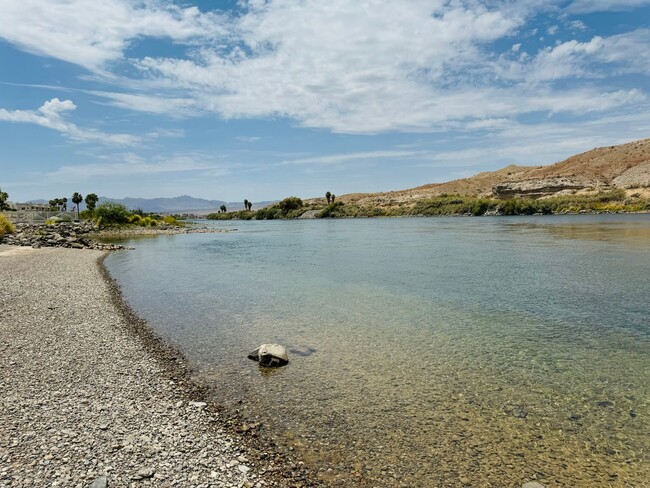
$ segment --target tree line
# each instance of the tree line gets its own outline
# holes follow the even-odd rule
[[[71,198],[72,203],[76,206],[77,214],[77,218],[79,218],[79,206],[81,202],[85,202],[88,210],[93,211],[95,208],[99,198],[95,193],[88,193],[85,198],[79,192],[74,192]],[[48,205],[49,203],[50,208],[61,211],[67,211],[68,199],[64,197],[62,198],[57,198],[49,200]]]

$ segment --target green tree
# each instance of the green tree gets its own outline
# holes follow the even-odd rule
[[[222,213],[226,213],[227,212],[227,208],[225,204],[220,206],[220,210]]]
[[[0,210],[5,210],[9,208],[6,202],[8,199],[8,193],[3,191],[0,188]]]
[[[335,195],[333,194],[331,194],[331,202],[334,203],[335,199]]]
[[[72,200],[73,204],[76,204],[77,208],[77,217],[79,220],[79,204],[83,201],[83,197],[80,193],[76,192],[73,193]]]
[[[88,210],[93,211],[95,208],[98,201],[98,197],[95,193],[91,193],[86,195],[85,200],[84,200],[88,209]]]
[[[61,203],[61,207],[60,210],[63,211],[67,211],[67,201],[68,201],[67,197],[62,197],[64,198],[60,199]]]
[[[249,201],[248,204],[248,210],[251,211],[252,209],[252,202]]]
[[[248,210],[249,202],[247,199],[244,199],[244,210]]]
[[[129,222],[129,218],[131,215],[127,208],[122,204],[111,202],[103,202],[97,206],[95,213],[98,220],[102,222],[102,224],[124,224]]]
[[[331,202],[331,196],[332,196],[330,192],[328,190],[325,195],[326,199],[327,199],[327,203],[330,204]]]

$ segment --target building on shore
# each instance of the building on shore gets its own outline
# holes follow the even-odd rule
[[[30,203],[32,202],[22,203],[12,202],[8,201],[7,204],[11,210],[22,211],[28,210],[35,211],[50,211],[51,207],[47,204],[37,203]]]

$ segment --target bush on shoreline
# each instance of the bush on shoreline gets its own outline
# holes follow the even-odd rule
[[[0,238],[4,237],[5,234],[11,234],[15,233],[15,228],[12,222],[4,214],[0,214]]]

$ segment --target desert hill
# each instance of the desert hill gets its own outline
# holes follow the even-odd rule
[[[429,184],[406,190],[367,194],[359,193],[338,196],[337,200],[362,206],[374,206],[385,207],[408,204],[423,199],[436,197],[445,194],[480,196],[493,196],[505,198],[516,196],[540,197],[570,193],[586,193],[618,188],[626,189],[631,193],[639,193],[643,196],[650,196],[650,138],[614,146],[601,147],[572,156],[565,160],[546,166],[523,166],[511,165],[496,171],[479,173],[471,177],[443,183]],[[310,202],[320,202],[324,198],[310,199]]]

